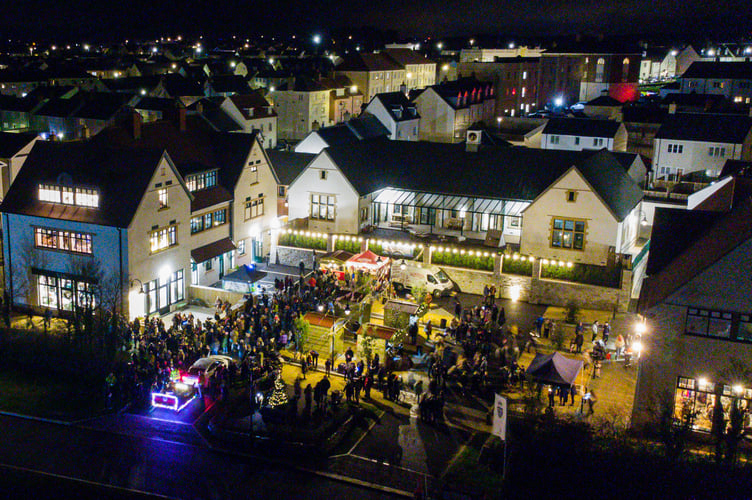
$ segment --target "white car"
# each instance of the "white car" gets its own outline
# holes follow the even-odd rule
[[[209,380],[219,367],[229,368],[234,361],[231,357],[222,355],[212,355],[207,357],[201,358],[196,361],[181,378],[182,383],[194,385],[198,385],[203,373],[203,381],[202,386],[206,388]]]

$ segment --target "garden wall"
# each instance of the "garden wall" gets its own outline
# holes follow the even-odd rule
[[[473,270],[447,266],[440,266],[444,271],[457,286],[460,292],[482,295],[484,286],[489,285],[495,285],[499,291],[497,296],[503,298],[508,299],[512,299],[512,287],[519,286],[519,300],[528,301],[530,293],[531,281],[530,277],[508,274],[503,274],[495,276],[492,272]]]
[[[313,250],[301,248],[281,246],[276,246],[276,263],[282,265],[297,267],[302,260],[304,262],[306,269],[311,269],[313,265]],[[318,256],[326,252],[317,251]]]
[[[542,304],[565,307],[572,302],[582,308],[624,312],[628,309],[631,292],[631,272],[624,270],[622,274],[622,287],[618,289],[556,280],[536,279],[532,280],[529,302],[536,304]]]
[[[190,299],[201,299],[210,307],[214,306],[216,299],[219,296],[221,300],[234,304],[243,299],[243,293],[215,288],[195,285],[190,285],[188,292]]]

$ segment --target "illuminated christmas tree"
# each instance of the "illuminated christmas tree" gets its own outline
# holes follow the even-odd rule
[[[286,391],[286,386],[283,380],[282,381],[281,373],[278,373],[274,383],[274,387],[273,391],[271,395],[267,401],[267,406],[270,408],[279,408],[287,404],[289,400]]]

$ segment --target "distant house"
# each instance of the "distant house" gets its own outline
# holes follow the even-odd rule
[[[400,92],[390,92],[392,93],[377,94],[365,108],[365,112],[369,113],[374,116],[386,127],[389,132],[389,139],[396,140],[417,141],[419,132],[420,116],[415,105],[408,100],[404,93]]]
[[[265,148],[273,148],[277,146],[278,122],[278,116],[272,105],[263,97],[259,91],[251,91],[244,94],[236,94],[223,101],[221,108],[234,120],[241,125],[243,131],[248,132],[258,131]]]
[[[210,97],[217,96],[228,97],[236,95],[243,95],[250,94],[252,91],[245,78],[239,75],[229,74],[213,75],[205,82],[205,89],[206,95]]]
[[[375,95],[381,93],[399,91],[402,85],[406,85],[406,72],[405,67],[383,53],[366,53],[356,52],[345,58],[343,62],[335,68],[335,75],[346,76],[362,93],[366,102],[370,101]]]
[[[752,159],[752,118],[747,116],[724,114],[704,114],[679,113],[669,114],[657,133],[654,141],[653,174],[654,178],[674,181],[691,172],[703,172],[710,177],[717,177],[727,159],[737,159],[748,160]]]
[[[301,141],[295,147],[295,153],[308,153],[317,154],[327,147],[338,146],[354,143],[359,141],[381,137],[388,137],[389,131],[381,122],[377,117],[370,115],[365,115],[360,117],[351,119],[341,124],[321,128],[310,133]]]
[[[624,104],[609,96],[600,96],[589,101],[584,104],[583,113],[589,118],[613,119],[617,119],[624,105]]]
[[[488,125],[496,122],[494,88],[491,83],[478,81],[473,78],[465,78],[451,82],[447,82],[429,87],[418,93],[411,99],[415,104],[420,118],[419,139],[437,142],[460,142],[464,140],[468,129],[472,124],[482,121]]]
[[[546,124],[542,132],[541,147],[545,149],[579,150],[586,149],[607,149],[611,151],[626,151],[627,145],[627,132],[624,124],[612,120],[572,118],[552,118]]]
[[[695,61],[689,67],[680,77],[681,93],[690,93],[723,95],[731,102],[749,104],[752,100],[752,62],[747,61],[729,62],[705,61]]]

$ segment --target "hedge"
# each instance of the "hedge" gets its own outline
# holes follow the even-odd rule
[[[351,240],[349,241],[339,238],[335,240],[334,250],[342,250],[356,254],[360,253],[361,242],[356,240],[355,241]]]
[[[502,264],[502,273],[512,274],[530,277],[532,274],[533,263],[526,259],[521,259],[515,260],[510,256],[504,256]]]
[[[298,235],[290,233],[280,235],[278,244],[282,246],[286,246],[302,248],[306,248],[320,250],[326,250],[327,244],[326,238],[316,237],[309,237],[302,235]]]
[[[481,256],[449,252],[442,252],[434,251],[432,255],[431,263],[435,265],[444,265],[478,270],[493,271],[494,267],[494,259],[493,254],[487,257]]]
[[[555,279],[612,288],[620,288],[621,268],[617,266],[609,267],[575,263],[571,268],[566,266],[550,265],[550,264],[541,266],[541,278]]]
[[[369,240],[368,249],[377,255],[393,257],[398,258],[402,257],[409,258],[409,254],[396,254],[385,251],[382,245]],[[417,245],[413,250],[412,255],[413,258],[419,254],[422,249],[421,245]]]

